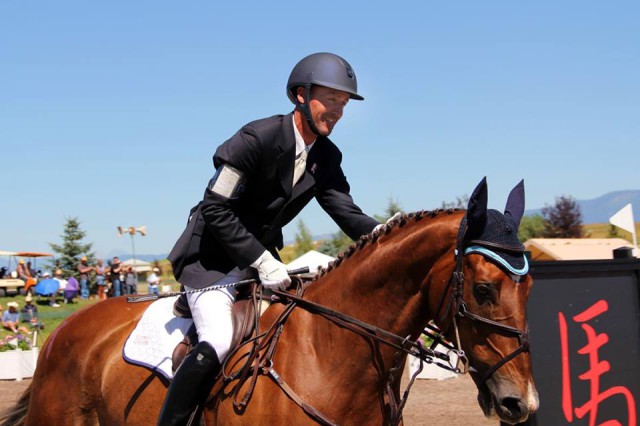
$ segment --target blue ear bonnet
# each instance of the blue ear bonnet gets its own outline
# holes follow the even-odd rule
[[[465,245],[464,254],[477,253],[482,255],[489,260],[496,262],[497,264],[515,275],[527,275],[529,268],[528,262],[524,253],[524,246],[519,240],[517,236],[518,227],[509,213],[503,215],[499,211],[492,209],[487,210],[486,222],[479,234],[473,235],[465,235]]]
[[[505,256],[505,253],[501,253],[479,246],[471,246],[464,249],[464,254],[477,253],[483,255],[484,257],[494,261],[508,271],[515,275],[522,276],[527,274],[529,269],[529,265],[525,255],[521,254],[515,258],[510,255]],[[522,263],[522,268],[516,269],[513,265],[513,263]],[[507,256],[509,256],[510,260],[507,260]]]

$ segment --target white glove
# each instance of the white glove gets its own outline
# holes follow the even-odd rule
[[[395,214],[388,219],[387,220],[385,224],[388,225],[399,218],[402,214],[401,212],[396,212]],[[383,224],[379,224],[375,226],[373,232],[377,231],[384,226]]]
[[[265,251],[251,266],[257,269],[261,283],[265,287],[269,289],[274,289],[284,291],[291,284],[291,280],[289,276],[285,265],[279,261],[275,259],[269,251]]]

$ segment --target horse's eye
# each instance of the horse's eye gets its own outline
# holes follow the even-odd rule
[[[495,291],[491,284],[481,283],[476,283],[473,288],[474,295],[479,303],[482,303],[486,301],[494,301],[494,295]]]

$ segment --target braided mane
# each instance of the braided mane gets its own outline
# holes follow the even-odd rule
[[[396,229],[404,227],[408,222],[413,221],[417,222],[425,218],[434,218],[445,213],[449,215],[464,209],[454,208],[452,209],[438,209],[430,211],[423,210],[418,212],[408,213],[404,213],[400,216],[389,223],[385,224],[377,230],[365,235],[361,236],[358,241],[354,242],[346,249],[338,255],[335,261],[329,263],[328,267],[320,269],[313,279],[315,281],[338,267],[343,261],[370,244],[374,243],[383,235],[387,235]]]

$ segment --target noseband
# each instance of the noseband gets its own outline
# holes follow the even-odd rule
[[[517,338],[519,346],[513,351],[488,369],[481,379],[480,384],[484,384],[498,369],[521,353],[530,351],[529,336],[528,328],[523,331],[517,328],[506,325],[473,313],[469,311],[463,299],[464,279],[463,264],[464,256],[464,238],[466,230],[466,220],[463,219],[458,230],[455,253],[456,265],[440,301],[437,312],[441,311],[448,294],[450,295],[447,301],[446,308],[440,319],[440,323],[444,322],[448,316],[450,311],[455,310],[455,314],[452,318],[455,331],[457,350],[463,354],[459,337],[457,318],[464,318],[491,326],[500,332]],[[513,248],[490,242],[473,240],[472,243],[489,248],[497,248],[513,252]],[[471,365],[468,370],[475,372],[480,372]]]

